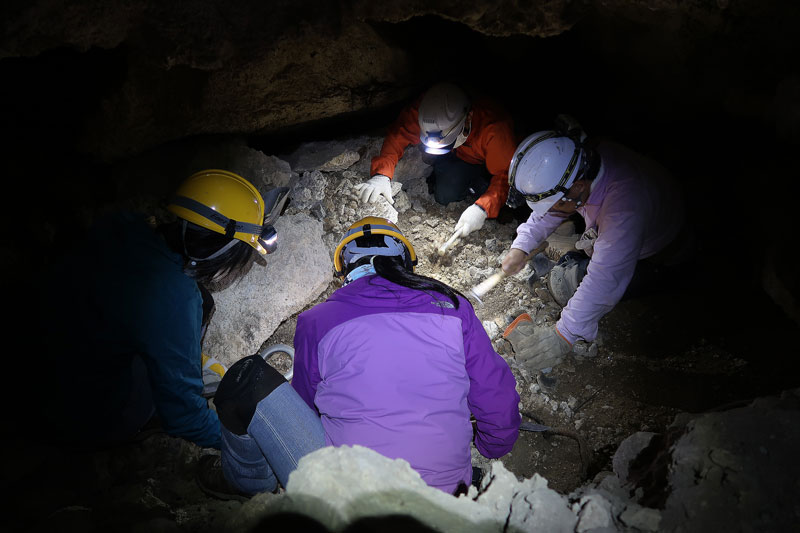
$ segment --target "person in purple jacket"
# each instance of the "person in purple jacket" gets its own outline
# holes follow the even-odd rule
[[[368,217],[352,224],[335,251],[334,270],[344,284],[324,302],[299,315],[294,339],[295,359],[291,384],[255,354],[232,365],[220,383],[215,400],[222,427],[221,461],[207,455],[206,463],[220,463],[219,470],[233,489],[243,495],[275,490],[279,484],[285,486],[300,457],[324,446],[361,445],[392,459],[405,459],[429,485],[452,494],[472,483],[471,442],[486,458],[498,458],[510,452],[517,438],[521,420],[515,380],[506,362],[496,352],[468,300],[443,282],[413,273],[416,257],[414,248],[394,223],[382,218]],[[210,466],[200,485],[214,486]]]
[[[502,269],[508,275],[516,274],[525,266],[531,251],[538,247],[568,217],[577,212],[584,218],[586,230],[576,244],[579,251],[565,253],[548,274],[548,286],[555,299],[563,308],[555,327],[535,327],[527,320],[518,321],[511,326],[524,326],[524,336],[510,328],[506,332],[506,338],[517,336],[517,342],[525,348],[517,356],[535,370],[559,362],[577,340],[594,341],[598,335],[598,321],[625,297],[632,297],[669,279],[689,257],[692,243],[691,232],[686,225],[684,200],[678,184],[661,165],[613,141],[591,141],[571,117],[559,116],[556,130],[538,132],[526,138],[518,147],[511,161],[509,173],[510,189],[509,204],[516,206],[525,201],[532,210],[530,217],[517,228],[517,235],[502,262]]]

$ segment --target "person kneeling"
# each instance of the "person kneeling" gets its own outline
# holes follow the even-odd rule
[[[496,352],[469,302],[454,289],[434,279],[413,273],[416,257],[415,250],[396,225],[385,219],[369,217],[352,224],[335,251],[334,268],[344,284],[324,302],[298,316],[295,338],[295,360],[291,385],[254,355],[234,364],[222,380],[216,401],[223,429],[221,467],[229,483],[244,494],[274,490],[278,482],[284,486],[300,457],[323,446],[362,445],[392,459],[403,458],[428,484],[451,494],[472,482],[471,443],[487,458],[497,458],[510,452],[517,438],[521,420],[514,377],[505,361]]]

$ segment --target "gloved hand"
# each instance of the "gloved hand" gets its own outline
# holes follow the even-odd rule
[[[528,314],[524,313],[518,317],[507,329],[502,336],[512,344],[516,359],[528,369],[533,371],[558,365],[563,361],[563,357],[572,350],[572,346],[558,331],[554,326],[536,326]]]
[[[473,204],[464,211],[461,216],[455,227],[454,233],[459,232],[461,237],[465,237],[474,231],[479,230],[483,225],[487,217],[486,212],[476,204]]]
[[[201,353],[202,376],[203,384],[203,397],[213,397],[219,385],[227,370],[227,367],[215,358]]]
[[[208,384],[216,381],[220,381],[227,371],[227,367],[215,358],[201,353],[202,376],[204,384]]]
[[[391,185],[391,181],[389,177],[381,174],[376,174],[367,181],[356,186],[356,193],[359,194],[361,202],[366,202],[373,203],[378,201],[379,196],[383,196],[390,204],[394,203],[392,196]]]

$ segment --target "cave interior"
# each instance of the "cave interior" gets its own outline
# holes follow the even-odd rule
[[[701,242],[702,283],[684,307],[708,310],[701,324],[690,324],[756,366],[751,383],[737,383],[743,398],[774,393],[800,385],[797,349],[792,347],[798,333],[795,207],[798,189],[797,153],[800,140],[800,42],[795,28],[800,10],[782,2],[750,3],[736,10],[719,0],[712,22],[667,11],[643,16],[640,9],[590,9],[577,16],[565,31],[549,36],[485,34],[460,21],[432,12],[397,20],[373,20],[368,23],[388,46],[403,51],[403,77],[392,81],[401,97],[366,108],[355,104],[350,111],[257,129],[210,126],[185,135],[245,135],[250,146],[271,155],[285,153],[303,142],[367,134],[379,136],[404,105],[429,84],[444,79],[498,99],[512,113],[519,138],[550,127],[556,114],[567,113],[577,118],[590,135],[605,135],[657,159],[670,169],[686,188],[689,210]],[[83,140],[100,119],[113,128],[114,117],[103,111],[108,99],[122,91],[142,60],[142,39],[123,39],[113,47],[79,46],[54,38],[31,54],[7,52],[0,58],[5,200],[20,231],[5,231],[3,241],[6,263],[14,278],[34,284],[50,261],[71,245],[88,223],[86,212],[119,199],[109,177],[112,168],[144,152],[180,140],[178,135],[153,135],[154,145],[139,141],[110,156],[87,147]],[[187,66],[169,68],[175,106],[200,101],[187,87],[200,91],[207,72]],[[762,283],[767,256],[776,252],[776,277],[792,297],[789,305],[776,301]],[[12,284],[16,318],[32,316],[26,299],[28,283]],[[22,320],[21,327],[34,338],[37,325]],[[37,352],[24,341],[22,354]],[[687,313],[688,320],[698,320],[698,313]],[[14,363],[25,367],[24,355]],[[681,336],[679,327],[668,335]]]

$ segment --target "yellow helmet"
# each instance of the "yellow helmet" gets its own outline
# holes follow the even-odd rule
[[[340,277],[344,276],[347,264],[366,256],[375,255],[393,256],[402,255],[412,270],[417,263],[417,259],[414,248],[395,224],[384,218],[369,216],[356,222],[349,227],[334,253],[334,274]],[[394,240],[395,246],[389,246],[391,241],[387,242],[387,246],[366,248],[358,247],[355,240],[361,237],[371,235],[384,235],[390,237]]]
[[[187,178],[178,188],[168,204],[167,209],[183,219],[207,229],[247,243],[263,255],[274,251],[277,243],[277,233],[272,225],[286,199],[287,188],[272,189],[268,195],[270,203],[266,204],[258,190],[249,182],[237,174],[225,170],[207,169],[196,173]]]

